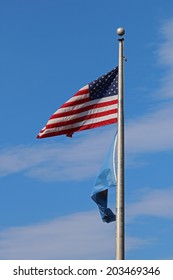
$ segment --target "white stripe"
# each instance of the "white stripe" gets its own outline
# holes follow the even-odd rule
[[[57,132],[70,129],[78,127],[82,127],[83,125],[96,124],[99,122],[113,119],[117,118],[117,115],[119,114],[112,114],[107,116],[96,118],[91,119],[80,122],[75,123],[70,125],[67,125],[60,127],[53,128],[47,129],[41,134],[46,134],[54,132],[54,133]]]
[[[75,95],[70,98],[69,100],[64,103],[65,104],[69,102],[71,102],[75,100],[78,100],[89,97],[89,92],[85,93],[81,95],[76,95],[75,97]],[[76,94],[81,91],[87,89],[89,89],[89,86],[87,85],[85,86],[78,91],[77,90]]]
[[[113,95],[113,96],[97,99],[93,100],[77,105],[76,105],[60,108],[52,115],[54,115],[58,113],[66,112],[79,109],[84,108],[91,105],[98,104],[104,104],[106,102],[116,100],[119,98],[117,96]],[[68,104],[68,102],[64,103],[67,104]]]
[[[57,124],[55,123],[66,121],[73,120],[80,117],[84,117],[84,116],[93,114],[97,113],[106,112],[110,110],[117,109],[118,105],[119,104],[113,104],[113,105],[97,108],[85,111],[86,112],[83,112],[76,114],[63,117],[53,118],[55,119],[50,119],[47,124],[47,125],[52,124]]]
[[[67,101],[63,104],[68,104],[69,102],[73,102],[77,100],[81,100],[89,97],[89,93],[83,93],[85,94],[77,95],[72,97]]]
[[[84,90],[89,88],[89,86],[87,85],[83,86],[85,87],[80,88],[80,90],[78,91]]]

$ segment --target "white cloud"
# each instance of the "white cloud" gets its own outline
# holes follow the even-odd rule
[[[99,217],[98,211],[91,211],[89,212],[82,212],[62,217],[46,222],[33,225],[9,228],[0,232],[0,259],[115,259],[115,223],[107,224],[103,223]],[[131,203],[126,206],[127,210],[127,214],[126,220],[128,224],[133,222],[137,217],[146,216],[164,218],[173,218],[173,188],[162,189],[146,189],[136,195],[136,202]],[[132,251],[138,250],[151,245],[157,245],[157,236],[142,238],[138,236],[130,236],[126,235],[126,253]]]
[[[173,130],[171,129],[173,124],[172,122],[173,118],[173,104],[167,105],[167,106],[158,110],[141,117],[133,121],[129,122],[126,129],[126,145],[128,153],[135,153],[154,152],[158,152],[170,150],[173,150]]]
[[[113,258],[114,252],[114,229],[115,225],[114,223],[107,225],[102,222],[98,217],[98,212],[84,212],[60,218],[41,224],[30,226],[14,228],[8,229],[0,233],[0,259],[109,259]]]
[[[173,78],[172,80],[173,74],[173,54],[172,50],[173,42],[173,19],[169,19],[169,20],[164,21],[162,27],[161,27],[159,36],[163,39],[162,40],[158,47],[156,51],[156,57],[157,61],[162,68],[160,68],[161,72],[159,76],[161,77],[160,82],[161,80],[161,86],[159,90],[158,91],[157,90],[155,95],[159,96],[157,97],[172,99],[173,95]],[[164,66],[164,71],[162,71],[162,70]],[[164,73],[164,77],[163,75],[162,73]]]
[[[13,173],[22,172],[28,176],[49,181],[62,181],[71,179],[72,180],[83,180],[97,173],[100,162],[113,138],[113,134],[110,130],[103,138],[103,133],[94,132],[83,138],[73,139],[69,142],[64,143],[52,142],[48,144],[43,143],[27,146],[22,145],[1,150],[0,157],[0,175],[5,176]]]
[[[157,45],[156,54],[156,59],[159,65],[160,71],[158,75],[158,83],[159,89],[155,87],[155,91],[153,93],[149,112],[128,122],[126,129],[126,140],[127,152],[132,153],[160,152],[169,150],[173,150],[173,128],[172,130],[173,122],[173,57],[173,53],[172,49],[173,43],[173,19],[169,19],[171,20],[164,21],[162,26],[160,30],[160,37],[162,41]]]
[[[140,194],[138,198],[136,198],[137,202],[129,204],[127,207],[127,214],[128,220],[129,222],[137,217],[142,216],[148,216],[166,218],[173,218],[173,202],[172,204],[173,198],[173,188],[163,188],[161,189],[147,189],[141,194]]]
[[[0,232],[0,259],[59,259],[63,260],[68,259],[111,259],[115,259],[115,223],[107,224],[103,223],[98,217],[98,211],[94,212],[87,212],[79,213],[67,216],[43,223],[29,226],[10,228]],[[137,249],[150,244],[150,242],[141,238],[127,237],[126,240],[126,251]]]
[[[162,27],[160,29],[160,35],[163,40],[162,41],[159,45],[158,51],[157,52],[158,56],[158,60],[161,64],[169,66],[172,68],[173,66],[173,54],[172,50],[173,40],[173,19],[170,19],[163,21]]]

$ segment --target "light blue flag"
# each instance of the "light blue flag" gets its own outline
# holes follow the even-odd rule
[[[108,189],[109,189],[116,186],[115,156],[116,152],[117,134],[116,134],[112,143],[110,147],[107,155],[103,163],[100,171],[98,176],[97,176],[91,196],[91,197],[95,202],[98,206],[102,220],[105,222],[109,223],[110,222],[115,221],[115,215],[110,208],[107,207],[108,201]]]

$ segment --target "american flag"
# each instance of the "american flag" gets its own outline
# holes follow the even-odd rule
[[[66,102],[51,116],[46,125],[40,132],[37,136],[37,138],[42,138],[55,136],[64,134],[67,136],[72,137],[73,133],[79,131],[98,127],[118,122],[117,121],[118,99],[118,67],[116,68],[80,89],[75,95]]]

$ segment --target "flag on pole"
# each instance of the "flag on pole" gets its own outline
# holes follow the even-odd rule
[[[107,207],[108,201],[108,190],[111,188],[116,186],[116,176],[115,159],[117,140],[117,134],[116,134],[112,143],[110,147],[107,155],[103,163],[100,171],[98,176],[97,176],[91,196],[91,197],[98,206],[102,220],[105,222],[109,223],[113,221],[115,221],[115,215],[110,208]]]
[[[73,133],[79,131],[98,127],[118,122],[117,121],[117,114],[118,92],[118,67],[116,68],[80,89],[75,95],[66,102],[51,116],[46,125],[40,132],[37,136],[37,138],[42,138],[55,136],[64,134],[69,137],[72,137]]]

